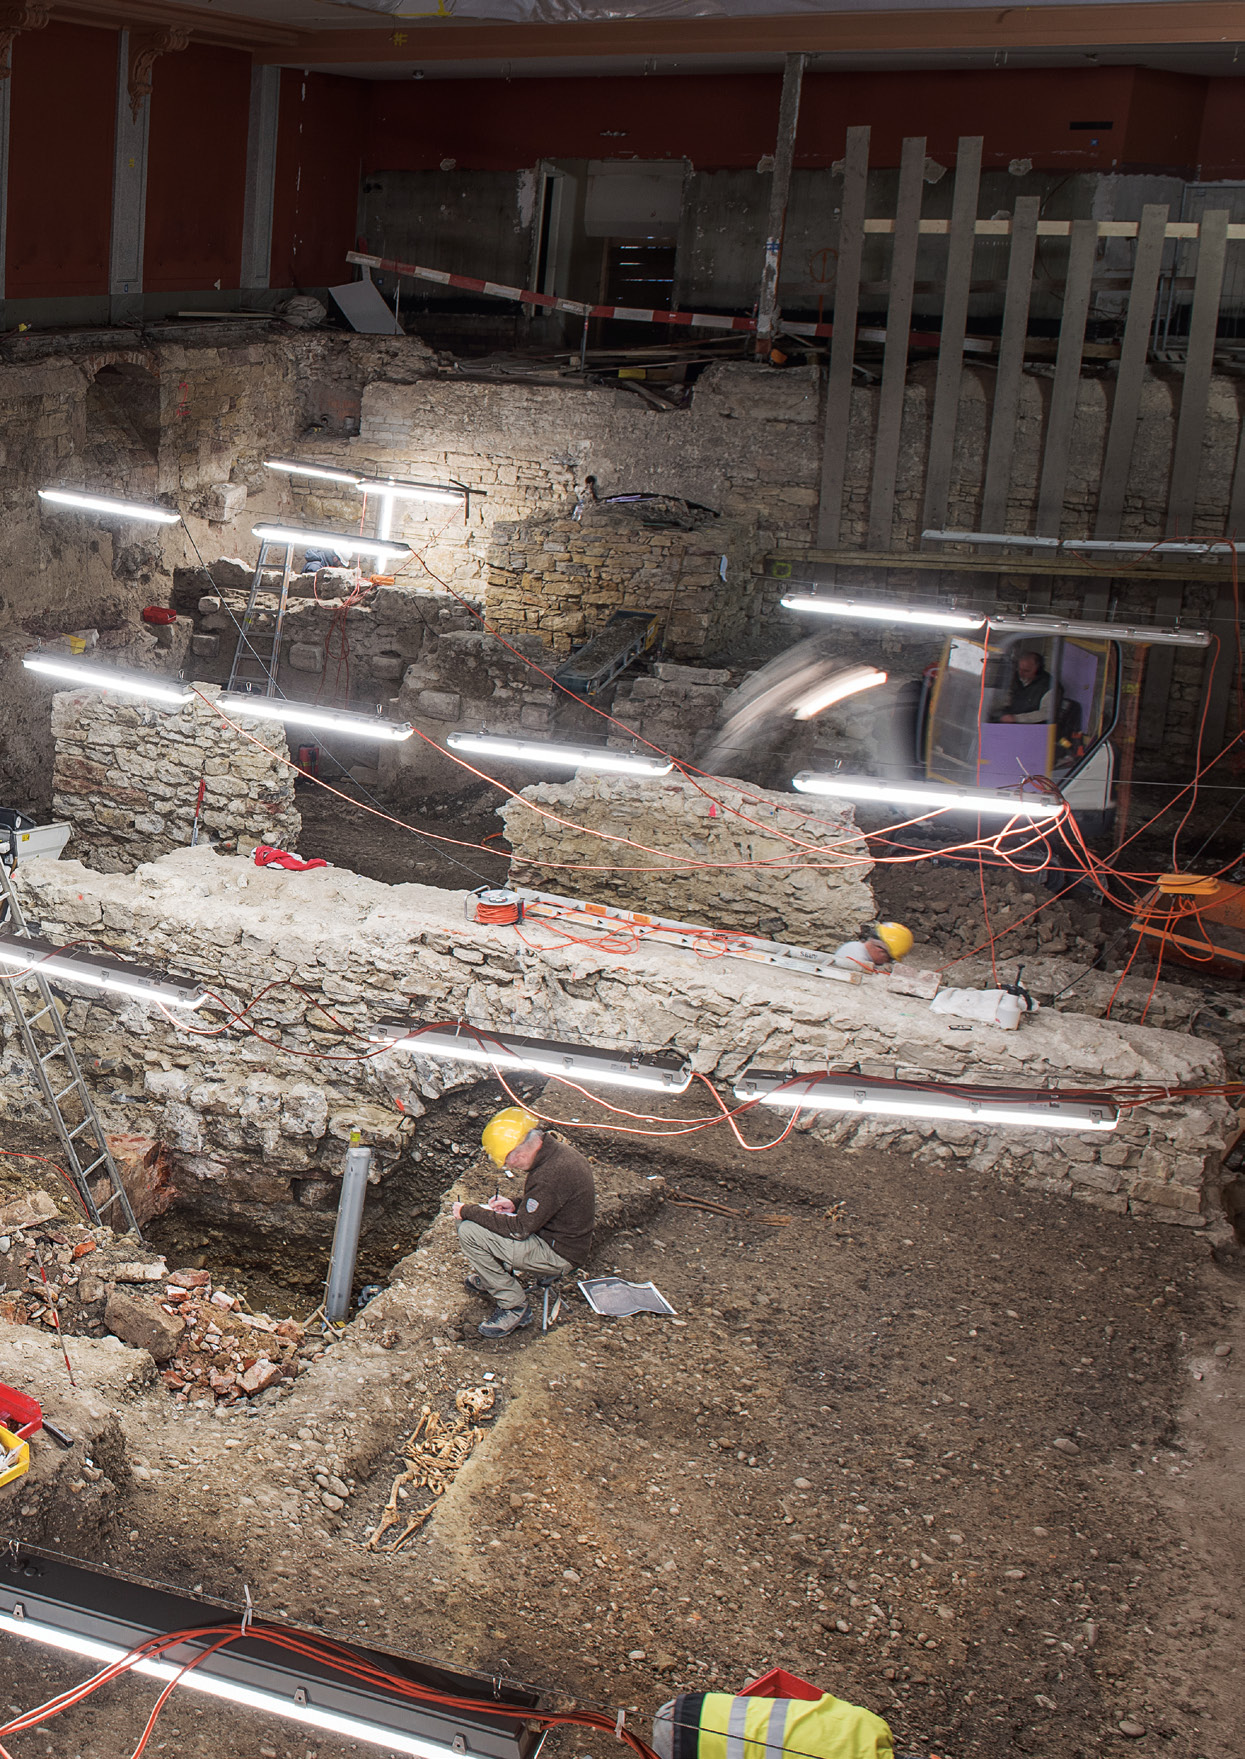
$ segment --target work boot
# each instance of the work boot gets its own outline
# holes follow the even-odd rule
[[[489,1338],[501,1338],[533,1323],[530,1305],[526,1304],[521,1308],[507,1309],[498,1307],[489,1318],[478,1326],[478,1331],[481,1336]]]
[[[464,1279],[464,1287],[470,1292],[488,1299],[492,1298],[482,1278],[476,1272],[471,1272]]]

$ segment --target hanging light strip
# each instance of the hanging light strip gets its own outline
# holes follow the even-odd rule
[[[122,519],[161,524],[179,523],[182,515],[177,510],[154,505],[93,495],[85,492],[53,489],[41,489],[37,491],[40,500],[80,511],[91,511]]]
[[[984,626],[985,615],[970,612],[909,605],[886,604],[828,595],[819,592],[808,595],[784,595],[780,601],[783,607],[797,612],[836,616],[845,619],[976,631]]]
[[[316,548],[331,549],[342,555],[366,554],[390,558],[405,558],[411,555],[410,546],[400,541],[368,536],[357,533],[341,533],[265,524],[252,528],[253,536],[265,543],[291,546],[297,549]]]
[[[1141,625],[1085,622],[1041,616],[991,616],[987,619],[990,631],[1018,632],[1035,636],[1068,636],[1161,646],[1204,648],[1208,646],[1211,638],[1209,631],[1194,629],[1180,629],[1173,626],[1147,628]]]
[[[264,461],[264,467],[269,470],[280,473],[339,483],[352,487],[358,485],[361,480],[356,474],[328,466],[279,459]]]
[[[482,732],[478,735],[453,732],[446,735],[447,749],[475,755],[503,757],[515,762],[634,775],[638,777],[659,777],[669,774],[673,768],[673,760],[637,752],[616,751],[605,747],[542,742]]]
[[[793,711],[793,719],[801,721],[812,719],[834,704],[851,698],[865,691],[886,684],[889,674],[867,665],[859,665],[842,671],[819,686],[799,701]]]
[[[872,1082],[853,1074],[788,1074],[747,1068],[734,1084],[735,1098],[776,1108],[820,1110],[922,1120],[947,1121],[1084,1132],[1108,1132],[1117,1128],[1118,1111],[1108,1098],[1071,1101],[1048,1097],[1038,1091],[990,1090]]]
[[[0,979],[13,970],[78,983],[108,992],[192,1010],[199,1008],[207,998],[200,984],[171,977],[142,966],[126,963],[106,955],[64,950],[46,939],[0,932]]]
[[[155,674],[129,673],[83,662],[72,656],[62,657],[50,653],[36,652],[23,656],[23,666],[30,671],[81,685],[168,705],[179,706],[192,700],[193,693],[182,681]]]
[[[927,541],[1034,550],[1151,555],[1211,555],[1232,554],[1241,547],[1233,542],[1189,539],[1137,540],[1110,540],[1040,537],[1034,535],[927,529],[920,534],[923,540]]]
[[[321,729],[355,737],[391,742],[404,741],[412,737],[414,729],[409,722],[393,722],[381,717],[282,699],[238,692],[222,692],[215,700],[215,707],[231,715],[251,715],[261,719],[274,720]]]
[[[457,1060],[559,1077],[571,1082],[631,1088],[677,1094],[684,1092],[694,1076],[690,1060],[669,1056],[651,1055],[500,1034],[462,1022],[424,1028],[398,1022],[379,1022],[369,1034],[371,1041],[424,1056]]]
[[[948,785],[885,781],[870,777],[801,771],[793,779],[793,786],[801,792],[845,798],[860,802],[917,807],[925,810],[958,811],[1032,820],[1054,818],[1067,811],[1063,801],[1055,796],[1035,794],[1017,794],[988,789],[960,788]]]
[[[469,492],[465,486],[432,483],[408,482],[396,482],[377,479],[357,478],[354,485],[360,493],[377,498],[434,502],[458,505],[465,501]]]

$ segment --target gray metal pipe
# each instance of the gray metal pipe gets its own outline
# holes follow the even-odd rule
[[[347,1152],[326,1288],[324,1311],[328,1322],[339,1323],[348,1318],[367,1183],[373,1157],[373,1149],[359,1146],[356,1133]]]

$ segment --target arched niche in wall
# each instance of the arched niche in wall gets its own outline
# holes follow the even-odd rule
[[[160,385],[155,372],[140,360],[113,356],[95,366],[86,394],[83,451],[83,486],[146,500],[155,499],[160,435]]]

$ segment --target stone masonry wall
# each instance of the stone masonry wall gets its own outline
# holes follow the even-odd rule
[[[718,928],[738,929],[798,944],[832,949],[871,918],[876,910],[868,876],[874,866],[855,828],[852,808],[751,789],[713,778],[705,788],[679,776],[641,780],[618,776],[581,774],[569,783],[535,783],[499,809],[513,853],[510,882],[546,891],[566,893]],[[766,821],[808,842],[834,844],[836,858],[856,860],[853,866],[814,867],[807,852],[765,828]],[[626,836],[642,847],[632,849],[604,842],[593,831]],[[593,872],[605,862],[623,863],[635,871]],[[581,864],[583,871],[559,873],[557,863]]]
[[[190,844],[200,779],[206,783],[200,837],[232,851],[241,836],[293,848],[302,825],[293,794],[295,771],[225,724],[210,706],[218,687],[201,685],[202,696],[179,708],[129,702],[88,688],[55,694],[50,719],[55,742],[53,812],[57,820],[73,825],[70,849],[76,858],[105,872],[130,872],[141,862]],[[282,724],[266,723],[259,736],[281,756],[289,754]]]
[[[705,1074],[726,1085],[746,1066],[857,1069],[868,1076],[1024,1085],[1215,1084],[1225,1077],[1220,1051],[1187,1035],[1043,1010],[1012,1033],[952,1020],[877,985],[849,986],[651,945],[616,954],[581,945],[539,947],[542,933],[467,923],[461,894],[385,885],[332,869],[285,875],[203,848],[180,850],[129,875],[96,873],[75,862],[30,861],[18,869],[23,900],[47,933],[112,945],[154,965],[196,976],[238,1008],[275,980],[294,979],[301,989],[273,989],[248,1016],[273,1047],[236,1028],[218,1037],[196,1037],[137,1001],[71,1000],[68,1020],[88,1070],[95,1058],[109,1073],[92,1074],[106,1128],[161,1145],[177,1193],[244,1221],[249,1212],[315,1194],[329,1208],[351,1129],[379,1149],[382,1176],[419,1148],[419,1120],[429,1100],[478,1080],[478,1072],[397,1052],[374,1055],[362,1034],[377,1018],[469,1019],[483,1026],[588,1043],[679,1049]],[[1217,1218],[1220,1158],[1231,1113],[1220,1099],[1169,1102],[1128,1115],[1110,1136],[995,1131],[883,1118],[804,1121],[837,1152],[856,1147],[883,1148],[1006,1176],[1110,1210],[1197,1228]],[[30,1134],[43,1120],[11,1035],[0,1050],[0,1116]],[[757,1138],[773,1132],[769,1112],[742,1127]],[[705,1109],[689,1094],[688,1116]],[[220,1015],[201,1012],[198,1030]]]

